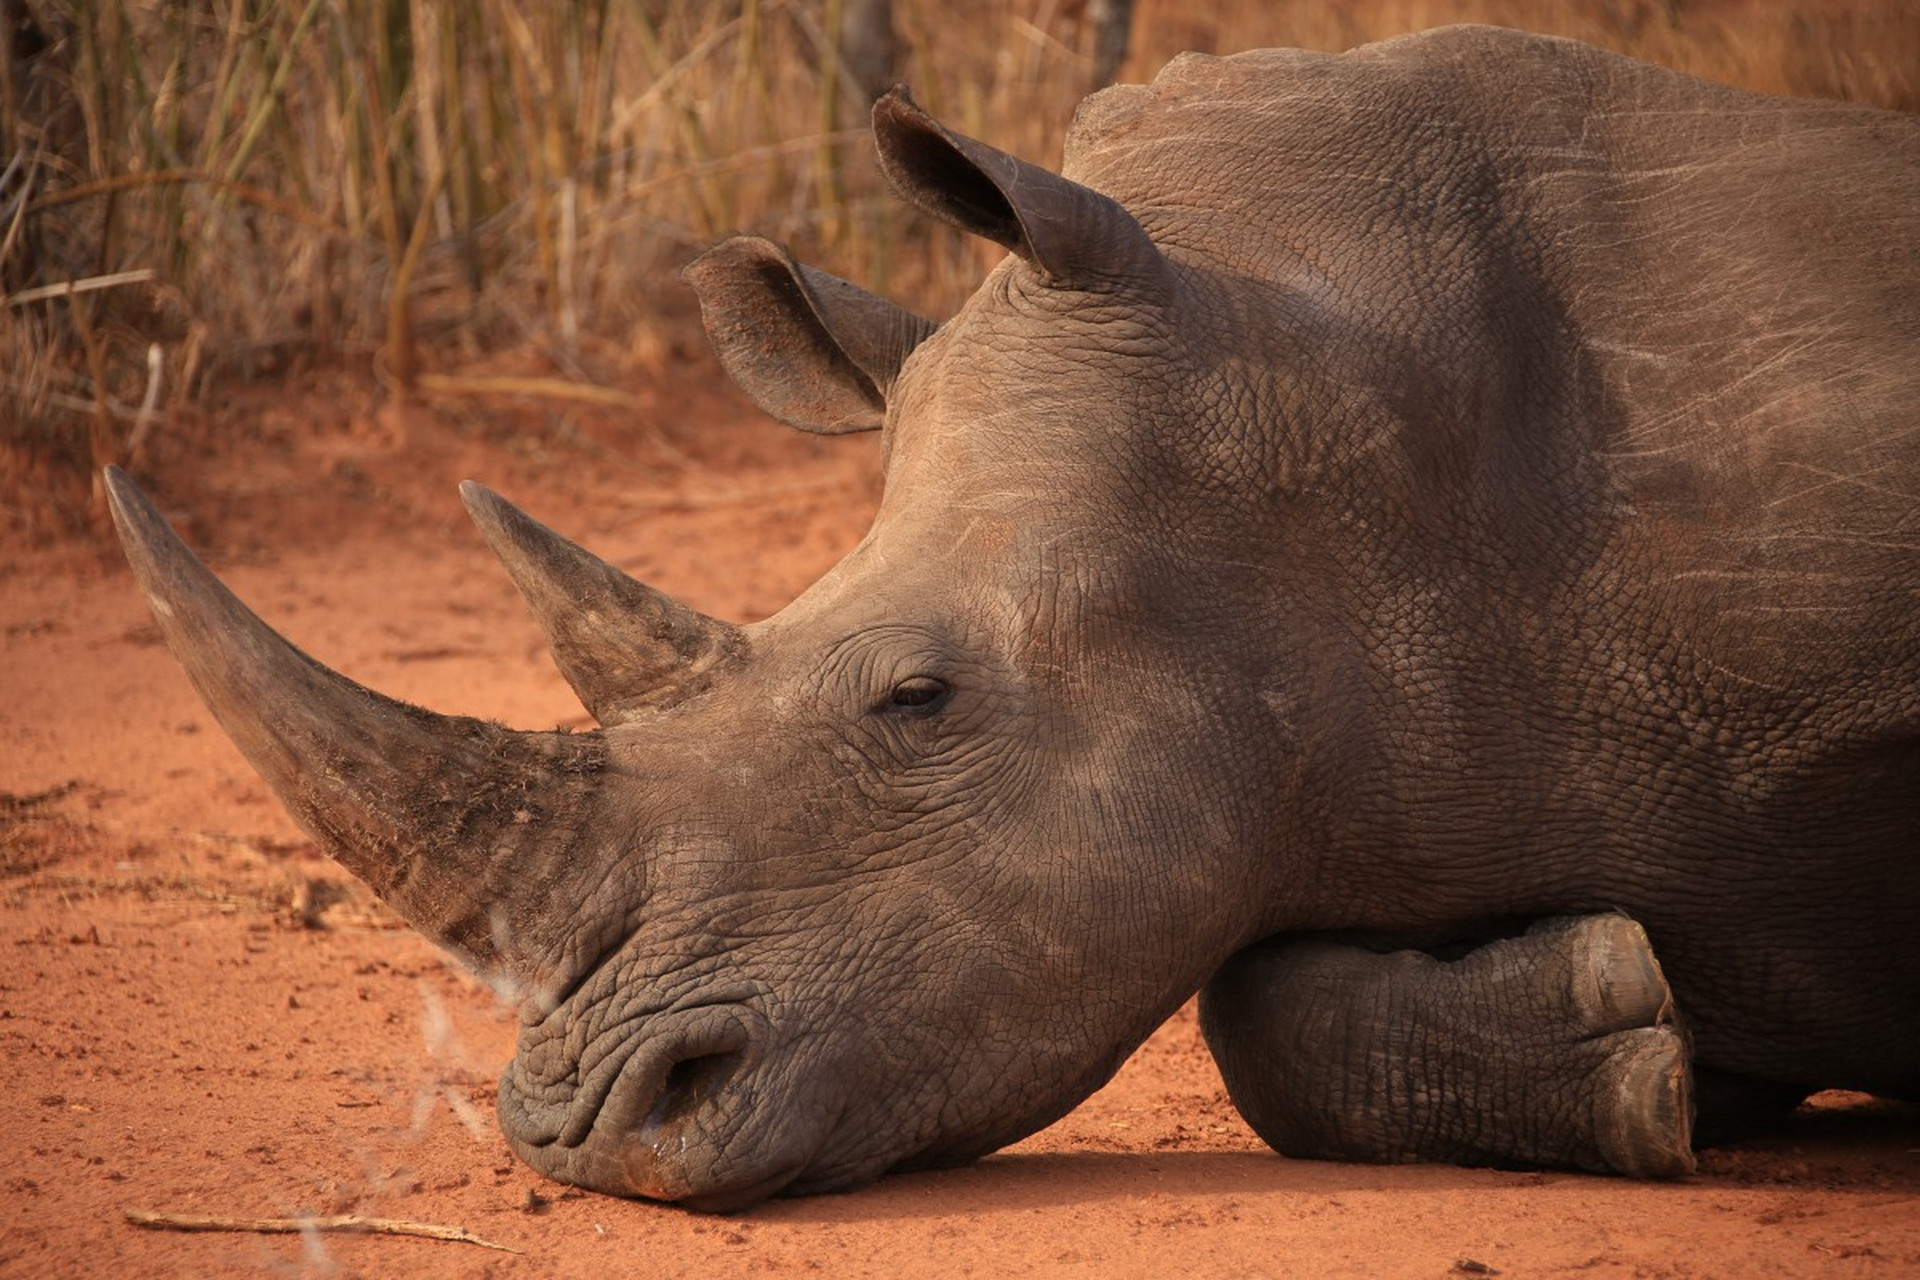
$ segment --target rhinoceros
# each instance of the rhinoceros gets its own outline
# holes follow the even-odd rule
[[[585,1187],[721,1210],[981,1156],[1062,1116],[1194,992],[1231,1096],[1281,1152],[1358,1159],[1542,1163],[1666,1177],[1689,1169],[1695,1137],[1766,1118],[1826,1086],[1920,1097],[1920,124],[1873,108],[1756,97],[1567,41],[1462,27],[1329,55],[1282,51],[1177,59],[1149,85],[1109,88],[1080,106],[1061,176],[946,128],[897,90],[873,111],[881,167],[909,205],[1007,249],[967,304],[938,326],[748,236],[721,243],[687,271],[723,366],[770,414],[817,433],[878,430],[885,494],[866,539],[787,608],[752,626],[710,619],[633,580],[478,486],[463,491],[598,729],[528,733],[391,702],[295,651],[217,584],[123,474],[108,479],[126,548],[169,641],[226,729],[307,830],[414,925],[500,985],[523,1022],[497,1106],[510,1145],[540,1172]]]

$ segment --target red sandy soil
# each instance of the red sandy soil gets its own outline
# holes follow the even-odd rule
[[[1154,1036],[1109,1086],[1053,1128],[967,1169],[892,1177],[857,1193],[776,1203],[730,1218],[587,1194],[546,1181],[511,1157],[491,1117],[496,1075],[512,1051],[512,1020],[486,989],[396,922],[296,830],[207,715],[159,640],[116,549],[98,536],[6,547],[0,569],[0,1046],[8,1086],[0,1096],[0,1275],[102,1277],[271,1274],[398,1276],[821,1275],[1628,1276],[1920,1276],[1920,1110],[1830,1093],[1769,1140],[1704,1154],[1698,1176],[1674,1186],[1575,1175],[1295,1162],[1268,1153],[1231,1110],[1188,1008]],[[509,585],[464,517],[453,486],[476,477],[625,568],[722,617],[757,618],[779,607],[857,540],[877,501],[877,452],[871,437],[824,441],[784,431],[716,390],[712,367],[689,363],[679,377],[641,386],[635,412],[568,412],[550,403],[383,405],[364,380],[319,375],[231,402],[140,467],[162,506],[242,596],[300,645],[363,682],[425,705],[531,727],[586,723]],[[395,1236],[188,1234],[132,1226],[127,1210],[238,1217],[353,1214],[458,1226],[512,1250]]]

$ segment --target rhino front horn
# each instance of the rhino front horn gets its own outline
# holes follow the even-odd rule
[[[542,984],[564,941],[553,936],[550,871],[584,838],[606,756],[599,736],[518,732],[477,720],[437,715],[378,694],[321,665],[277,635],[218,581],[125,474],[108,467],[104,481],[124,548],[165,638],[219,723],[303,828],[334,858],[368,884],[409,923],[503,988]]]
[[[539,523],[486,487],[468,480],[460,490],[473,519],[523,595],[544,632],[557,666],[590,712],[604,725],[616,725],[643,708],[670,706],[704,687],[712,673],[740,655],[746,644],[740,629],[696,612],[636,580]]]

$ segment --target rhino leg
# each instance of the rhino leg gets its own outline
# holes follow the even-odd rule
[[[1682,1176],[1693,1168],[1691,1082],[1686,1041],[1675,1019],[1670,992],[1642,928],[1623,915],[1601,914],[1543,921],[1523,936],[1495,941],[1448,962],[1414,950],[1386,954],[1319,940],[1273,938],[1234,955],[1201,993],[1201,1024],[1235,1105],[1261,1137],[1283,1154],[1334,1159],[1570,1167],[1653,1178]]]

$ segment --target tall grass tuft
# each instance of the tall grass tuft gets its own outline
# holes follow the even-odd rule
[[[398,388],[453,385],[435,369],[504,345],[531,345],[576,384],[607,379],[688,309],[670,270],[716,238],[746,228],[788,240],[808,259],[937,314],[957,306],[989,255],[982,247],[902,215],[879,184],[863,127],[860,74],[843,60],[838,34],[849,0],[588,0],[542,7],[497,0],[0,0],[0,229],[0,500],[19,515],[20,493],[50,493],[43,481],[139,454],[152,424],[228,379],[260,377],[309,359],[363,361]],[[1782,7],[1739,0],[1388,0],[1339,6],[1310,0],[1138,1],[1124,79],[1143,79],[1175,52],[1287,45],[1334,49],[1441,22],[1480,19],[1574,35],[1703,75],[1766,89],[1920,107],[1920,23],[1905,0]],[[1096,43],[1083,0],[894,0],[899,75],[943,119],[1030,158],[1055,163],[1074,102],[1090,88]]]

